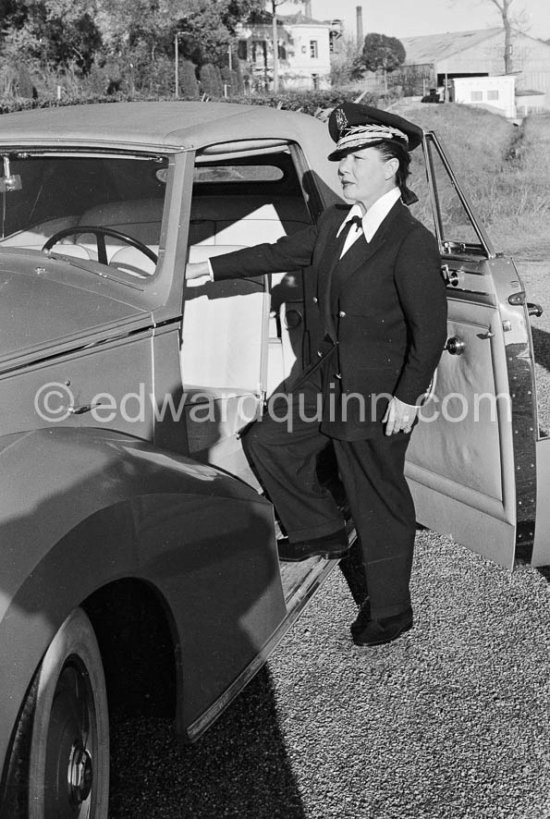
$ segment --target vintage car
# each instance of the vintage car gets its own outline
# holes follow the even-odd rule
[[[117,103],[24,112],[1,116],[0,362],[2,491],[0,503],[1,619],[1,818],[107,816],[109,784],[109,714],[171,712],[182,737],[195,740],[249,681],[335,564],[316,558],[297,564],[278,564],[275,517],[243,455],[238,434],[261,413],[266,397],[309,361],[319,330],[311,280],[288,274],[223,283],[184,282],[185,263],[302,229],[341,195],[326,124],[311,116],[262,107],[176,102]],[[415,159],[416,212],[438,236],[449,299],[449,337],[421,423],[414,436],[407,467],[420,521],[511,568],[519,548],[523,559],[550,563],[549,520],[534,532],[538,488],[548,472],[548,439],[538,440],[529,308],[514,262],[496,253],[462,193],[436,135],[428,131]]]

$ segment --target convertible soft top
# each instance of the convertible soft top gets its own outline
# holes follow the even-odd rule
[[[122,102],[58,107],[6,114],[0,117],[0,141],[12,144],[33,142],[47,144],[103,144],[107,141],[147,147],[153,145],[169,148],[196,148],[224,139],[229,140],[272,137],[298,139],[309,132],[326,144],[327,151],[333,147],[325,124],[312,117],[262,106],[253,107],[236,104],[168,101],[164,102]]]

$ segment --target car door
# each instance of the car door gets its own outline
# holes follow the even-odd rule
[[[416,214],[435,231],[439,242],[448,297],[448,339],[432,384],[431,396],[422,409],[419,423],[409,449],[406,471],[416,505],[418,522],[440,532],[451,535],[460,543],[502,565],[512,567],[516,555],[531,560],[536,504],[536,411],[533,356],[526,294],[513,260],[496,253],[482,227],[477,222],[470,205],[455,176],[440,142],[433,133],[425,134],[422,175],[416,183],[420,200]]]

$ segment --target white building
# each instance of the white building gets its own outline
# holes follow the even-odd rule
[[[508,75],[501,76],[453,78],[453,102],[481,107],[511,119],[516,118],[515,89],[515,77]]]
[[[286,88],[306,87],[313,88],[328,87],[330,75],[330,25],[315,22],[311,20],[306,22],[284,23],[288,30],[294,47],[292,56],[289,55],[288,65],[281,69],[281,74]]]
[[[277,28],[278,50],[278,71],[280,89],[305,89],[328,88],[330,84],[330,24],[306,18],[302,13],[290,16],[280,17]],[[248,64],[257,83],[271,89],[273,80],[273,31],[271,23],[250,26],[241,30],[239,37],[239,58]]]

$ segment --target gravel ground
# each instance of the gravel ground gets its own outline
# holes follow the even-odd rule
[[[550,648],[550,587],[542,573],[523,564],[511,574],[445,538],[424,530],[418,534],[412,587],[416,627],[393,644],[365,650],[352,645],[347,628],[356,611],[340,571],[335,571],[279,647],[265,669],[196,746],[180,748],[169,723],[160,720],[126,723],[114,734],[113,751],[119,774],[113,779],[111,819],[216,819],[220,817],[322,819],[544,819],[550,816],[550,684],[547,673]]]

